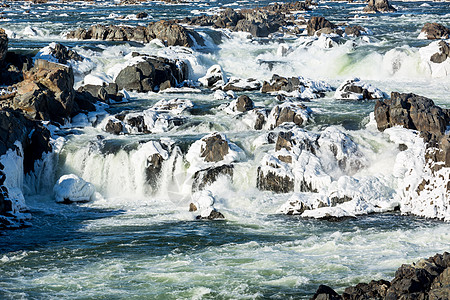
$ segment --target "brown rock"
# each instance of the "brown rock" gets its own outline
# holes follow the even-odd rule
[[[447,60],[447,59],[450,55],[450,45],[444,41],[440,41],[439,44],[439,52],[432,55],[430,59],[430,61],[434,62],[435,63],[441,63]]]
[[[250,110],[254,108],[254,104],[252,100],[246,95],[242,95],[238,97],[236,103],[236,110],[240,112],[245,112]]]
[[[229,148],[228,142],[222,138],[222,136],[218,133],[202,140],[207,144],[201,147],[201,157],[204,157],[205,162],[217,162],[223,160],[226,155],[228,154]]]
[[[425,33],[427,38],[427,39],[431,40],[436,39],[449,39],[450,29],[441,24],[435,23],[426,23],[421,30],[421,33]]]
[[[395,12],[397,11],[394,7],[390,5],[388,0],[369,0],[368,3],[368,4],[364,9],[363,11],[367,13],[387,12]]]
[[[328,28],[332,29],[336,27],[335,25],[323,17],[321,16],[317,17],[315,16],[308,21],[307,26],[307,32],[309,36],[313,36],[316,32],[317,31],[324,28]]]

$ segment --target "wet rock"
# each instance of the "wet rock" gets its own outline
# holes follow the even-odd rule
[[[243,19],[244,20],[239,20],[234,29],[235,31],[239,31],[248,32],[253,36],[258,37],[265,37],[269,36],[270,32],[268,27],[266,24],[256,23],[256,22]]]
[[[234,168],[233,165],[222,165],[215,167],[210,167],[206,169],[200,170],[195,173],[193,179],[192,187],[192,191],[196,191],[203,190],[207,186],[213,183],[221,176],[228,176],[231,180],[233,176],[233,172]]]
[[[397,10],[392,6],[390,4],[388,0],[369,0],[368,3],[369,4],[365,7],[364,8],[363,12],[368,13],[387,12],[396,12]]]
[[[0,84],[7,86],[10,86],[24,80],[23,79],[23,73],[29,71],[33,65],[33,60],[31,54],[25,55],[20,54],[13,52],[7,52],[4,60],[0,63],[1,69],[2,67],[2,72],[0,72]]]
[[[171,21],[166,21],[162,20],[155,23],[150,23],[147,28],[150,35],[163,41],[169,46],[180,46],[191,47],[197,44],[204,45],[203,39],[201,38],[199,34],[192,30],[189,30]]]
[[[359,25],[354,25],[356,26],[347,26],[345,29],[345,34],[348,36],[353,36],[357,37],[361,35],[361,34],[366,32],[365,28]]]
[[[435,23],[426,23],[421,30],[420,36],[422,36],[427,39],[431,40],[436,39],[448,39],[450,34],[450,29],[441,24]]]
[[[325,96],[324,92],[333,90],[329,85],[322,81],[314,81],[301,77],[292,77],[288,78],[284,77],[274,74],[270,81],[264,81],[261,91],[263,93],[269,93],[292,98],[307,100],[314,98],[323,97]]]
[[[252,100],[246,95],[240,95],[236,101],[236,105],[235,107],[236,111],[243,112],[249,111],[250,110],[254,108],[254,104]]]
[[[124,127],[122,122],[118,120],[114,119],[110,119],[107,123],[104,130],[109,133],[111,133],[117,135],[118,135],[124,131]]]
[[[55,43],[51,49],[51,54],[57,59],[59,63],[63,64],[67,64],[68,60],[79,61],[83,61],[83,58],[76,52],[59,43]]]
[[[375,281],[373,280],[369,283],[360,283],[355,286],[350,287],[346,288],[342,295],[342,299],[346,300],[361,299],[385,299],[386,293],[390,286],[390,282],[385,280],[381,280]]]
[[[145,170],[146,174],[147,183],[152,187],[153,191],[157,190],[159,181],[163,163],[165,159],[163,157],[160,153],[154,153],[154,154],[147,158],[146,172]]]
[[[274,74],[269,82],[265,81],[264,80],[263,85],[261,91],[263,93],[269,93],[276,92],[280,91],[291,92],[298,90],[301,85],[302,87],[302,84],[298,78],[298,77],[285,78],[276,74]]]
[[[436,53],[431,56],[430,61],[436,63],[442,63],[447,60],[447,59],[450,55],[450,45],[444,41],[440,41],[439,44],[439,52]]]
[[[209,88],[217,85],[218,86],[224,85],[227,81],[227,79],[223,72],[223,71],[220,65],[214,65],[208,69],[206,75],[203,77],[199,78],[199,82],[204,86]]]
[[[120,89],[125,89],[131,91],[143,92],[163,90],[163,84],[169,87],[174,87],[178,85],[183,81],[187,79],[188,71],[186,63],[180,60],[172,60],[164,58],[151,56],[149,57],[144,57],[144,60],[127,67],[120,71],[115,80],[119,90]]]
[[[114,83],[103,84],[105,85],[92,85],[90,84],[79,87],[77,91],[76,100],[82,98],[88,99],[91,103],[95,103],[97,101],[108,103],[110,103],[110,99],[111,100],[119,102],[123,100],[123,95],[118,92],[118,84]]]
[[[233,77],[231,77],[227,83],[223,86],[220,88],[224,91],[235,91],[239,92],[244,91],[250,91],[259,90],[261,87],[261,82],[253,78],[244,79]]]
[[[148,14],[145,12],[140,12],[136,14],[136,18],[139,19],[143,19],[148,17]]]
[[[321,16],[314,16],[308,21],[307,26],[307,32],[309,36],[313,36],[316,32],[316,31],[320,30],[324,28],[334,29],[336,26],[332,23],[323,17]]]
[[[286,193],[294,191],[294,178],[287,175],[281,175],[271,171],[263,172],[261,167],[258,167],[257,174],[257,188],[261,190],[271,191],[277,193]]]
[[[64,119],[70,116],[73,109],[75,92],[73,89],[74,78],[72,68],[40,59],[35,61],[35,66],[24,74],[24,80],[17,85],[17,94],[10,105],[12,108],[21,110],[30,117],[37,120],[52,120],[60,123],[64,123]]]
[[[334,96],[336,99],[361,100],[369,100],[385,98],[386,96],[382,91],[376,88],[369,84],[363,82],[357,78],[355,78],[346,81],[339,86],[336,91]]]
[[[428,131],[432,133],[438,133],[442,134],[445,132],[450,120],[448,112],[435,105],[431,99],[410,93],[411,94],[393,92],[391,95],[391,99],[376,102],[374,111],[378,129],[382,131],[387,128],[399,125],[405,128],[422,131]]]
[[[320,285],[317,290],[316,292],[311,299],[312,300],[342,300],[342,297],[338,294],[331,288],[328,286],[324,285]]]

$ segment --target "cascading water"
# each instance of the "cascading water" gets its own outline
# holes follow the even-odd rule
[[[295,16],[325,15],[333,22],[364,26],[368,33],[359,37],[318,37],[277,35],[273,38],[253,38],[248,34],[208,28],[196,28],[206,40],[205,46],[190,48],[176,46],[166,47],[160,42],[147,43],[64,40],[61,35],[67,31],[105,21],[115,24],[144,25],[151,21],[197,15],[200,7],[216,13],[223,5],[235,8],[254,6],[254,2],[225,0],[214,2],[192,2],[175,5],[151,2],[138,5],[116,6],[116,1],[96,1],[94,6],[84,2],[52,3],[28,6],[22,2],[4,10],[6,22],[0,21],[10,37],[10,49],[39,52],[38,57],[49,59],[49,42],[60,42],[78,52],[85,60],[71,63],[75,76],[75,87],[113,81],[138,53],[185,61],[189,68],[189,81],[184,88],[142,93],[123,91],[128,101],[99,106],[95,112],[73,118],[71,123],[59,128],[46,124],[53,134],[54,151],[36,163],[34,170],[10,185],[21,186],[25,205],[31,214],[30,227],[0,234],[0,298],[65,299],[131,298],[142,299],[309,299],[319,284],[327,284],[342,292],[345,287],[373,279],[392,278],[398,265],[449,250],[450,239],[447,222],[402,215],[396,211],[408,185],[418,184],[424,162],[418,158],[424,151],[424,143],[411,131],[395,127],[380,133],[372,116],[374,100],[339,100],[333,91],[348,79],[358,77],[364,85],[376,87],[380,93],[412,92],[432,98],[440,107],[448,107],[448,65],[435,66],[428,59],[437,46],[416,38],[424,21],[450,22],[447,4],[434,2],[426,6],[405,2],[393,2],[399,13],[383,15],[360,15],[364,4],[320,3],[315,9]],[[299,126],[277,124],[276,107],[283,107],[283,97],[257,91],[219,93],[195,85],[215,63],[220,66],[226,77],[270,81],[274,74],[301,81],[302,94],[312,99],[290,107],[305,121]],[[97,192],[90,202],[68,205],[56,203],[53,187],[61,176],[73,174],[92,184]],[[303,209],[305,205],[319,209],[322,215],[312,209],[303,216],[314,218],[334,214],[348,218],[338,223],[285,215]],[[231,101],[244,93],[251,98],[255,107],[252,113],[238,113]],[[270,173],[293,188],[283,193],[271,191],[264,176]],[[224,220],[195,220],[213,206],[225,216]],[[115,134],[105,131],[109,121],[122,125]],[[215,153],[209,155],[207,139],[216,140]],[[135,19],[135,14],[144,10],[150,15],[146,20]],[[189,212],[190,204],[205,205],[206,209]],[[324,210],[324,204],[340,205],[340,211]],[[406,212],[417,213],[416,203],[411,201]],[[262,114],[266,123],[255,130]],[[16,17],[29,9],[22,22]],[[8,160],[21,164],[20,156]],[[428,205],[422,215],[432,214]],[[257,1],[260,6],[267,5],[269,1]]]

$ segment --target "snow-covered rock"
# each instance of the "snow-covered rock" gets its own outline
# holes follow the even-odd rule
[[[208,190],[203,190],[205,191],[201,191],[194,193],[191,197],[191,202],[189,207],[189,211],[194,212],[198,212],[201,214],[196,217],[198,219],[222,219],[225,217],[214,208],[215,199],[212,193]]]
[[[221,66],[219,65],[214,65],[208,69],[206,75],[198,79],[198,80],[203,86],[208,87],[221,86],[226,84],[227,82],[227,78],[224,73]]]
[[[60,177],[55,185],[53,190],[55,194],[55,198],[56,202],[62,203],[83,202],[87,202],[95,199],[96,195],[96,190],[92,183],[87,182],[81,178],[74,174],[68,174]]]
[[[362,81],[358,78],[354,78],[345,81],[338,87],[333,97],[337,99],[352,100],[364,100],[379,99],[387,97],[387,95],[377,88],[369,84]]]

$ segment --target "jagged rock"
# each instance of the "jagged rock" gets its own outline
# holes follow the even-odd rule
[[[234,169],[233,165],[220,165],[222,166],[212,167],[198,171],[194,174],[192,186],[192,191],[196,191],[203,190],[206,186],[211,184],[215,182],[219,176],[227,176],[232,179]]]
[[[51,49],[51,54],[57,59],[59,63],[63,64],[67,64],[67,61],[70,60],[79,61],[83,61],[83,58],[76,52],[59,43],[56,43]]]
[[[342,297],[338,294],[331,288],[328,286],[324,285],[320,285],[317,290],[316,292],[311,299],[312,300],[342,300]]]
[[[158,182],[159,182],[160,174],[164,160],[163,156],[159,153],[154,153],[154,154],[147,158],[146,172],[147,184],[148,182],[153,189],[154,192],[157,188]]]
[[[163,41],[169,46],[180,46],[191,47],[197,44],[204,45],[203,39],[201,38],[199,34],[192,30],[189,30],[171,21],[166,21],[162,20],[155,23],[150,23],[147,28],[150,35]]]
[[[252,100],[246,95],[240,95],[236,101],[236,107],[235,105],[236,111],[242,112],[245,112],[250,110],[254,108],[254,104]]]
[[[268,93],[282,91],[288,92],[292,92],[299,89],[299,87],[303,85],[302,84],[299,79],[298,77],[285,78],[276,74],[275,73],[270,81],[271,82],[264,81],[263,84],[261,91],[263,93]]]
[[[92,85],[90,84],[79,87],[77,91],[76,100],[84,96],[89,99],[91,103],[95,103],[97,101],[108,103],[112,100],[120,102],[124,96],[118,92],[118,85],[115,83],[110,83],[108,84],[104,84],[103,86],[99,85]]]
[[[335,25],[323,17],[322,16],[316,17],[318,16],[314,16],[308,21],[307,26],[307,32],[309,36],[313,36],[316,32],[317,31],[324,28],[328,28],[332,29],[336,27]]]
[[[261,167],[258,167],[257,172],[257,188],[263,190],[272,191],[276,193],[286,193],[290,192],[294,190],[294,178],[287,175],[280,175],[276,173],[271,171],[263,172]]]
[[[426,23],[421,30],[420,36],[422,36],[427,39],[431,40],[436,39],[448,39],[450,34],[450,29],[441,24],[435,23]]]
[[[368,3],[368,4],[366,7],[365,6],[363,11],[366,13],[389,12],[395,12],[397,11],[394,7],[389,4],[388,0],[369,0]]]
[[[431,62],[438,63],[442,63],[447,60],[447,59],[450,55],[450,45],[444,41],[440,41],[439,44],[439,52],[432,55],[430,59]]]
[[[5,30],[0,28],[0,64],[6,57],[6,56],[8,48],[8,37],[5,31]]]
[[[265,24],[257,23],[253,21],[242,19],[243,20],[239,20],[234,29],[235,31],[239,31],[248,32],[253,36],[258,37],[267,37],[270,33],[268,26]]]
[[[442,134],[445,132],[450,120],[448,111],[436,106],[432,100],[425,97],[416,95],[411,93],[409,94],[392,92],[391,99],[376,102],[374,112],[378,128],[381,132],[387,128],[399,125],[405,128],[422,131],[428,131],[432,133],[438,133]]]
[[[355,286],[346,288],[342,296],[343,300],[366,299],[363,297],[367,297],[367,299],[385,299],[386,293],[390,286],[390,282],[385,280],[381,280],[375,281],[373,280],[369,283],[360,283]]]
[[[144,92],[161,90],[163,84],[175,87],[183,81],[187,79],[188,71],[186,63],[180,60],[174,60],[158,57],[145,57],[143,61],[139,61],[135,64],[126,67],[120,71],[115,80],[119,90],[120,89],[124,89],[132,91]]]
[[[73,89],[74,78],[72,68],[40,59],[35,61],[35,66],[29,71],[24,73],[24,80],[17,85],[17,94],[10,105],[13,109],[18,109],[22,111],[32,118],[38,120],[52,120],[60,123],[64,123],[64,119],[70,116],[73,109],[75,92]]]
[[[217,162],[223,160],[228,153],[229,147],[228,143],[220,134],[216,133],[216,134],[209,136],[205,139],[201,139],[206,143],[201,148],[201,157],[203,157],[206,162]]]

